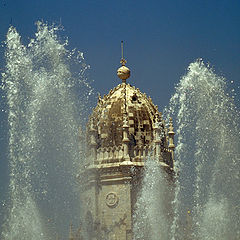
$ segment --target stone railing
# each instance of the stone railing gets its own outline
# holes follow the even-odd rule
[[[123,146],[114,146],[112,147],[106,147],[97,149],[97,162],[100,163],[106,163],[121,162],[123,159]]]
[[[133,152],[134,156],[133,157],[133,161],[137,162],[141,162],[145,160],[147,156],[151,153],[152,149],[152,146],[148,146],[147,145],[143,146],[135,146]]]
[[[124,155],[123,146],[115,146],[111,147],[101,147],[97,149],[95,164],[115,163],[124,161]],[[130,161],[135,162],[144,162],[145,160],[148,156],[159,157],[161,158],[163,153],[162,152],[172,152],[167,148],[162,149],[160,154],[162,155],[157,156],[156,148],[157,147],[153,144],[150,145],[140,146],[138,145],[133,148],[132,154],[130,154]]]

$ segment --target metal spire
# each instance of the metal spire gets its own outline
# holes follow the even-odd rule
[[[122,79],[122,82],[125,83],[126,83],[126,79],[130,77],[130,72],[129,67],[128,69],[125,65],[127,61],[124,59],[123,48],[123,41],[121,41],[121,49],[122,57],[120,63],[123,65],[117,70],[117,74],[120,79]]]
[[[123,41],[121,41],[121,49],[122,57],[120,63],[123,65],[121,66],[125,66],[126,62],[127,62],[124,58],[124,56],[123,52],[124,54],[123,47]]]

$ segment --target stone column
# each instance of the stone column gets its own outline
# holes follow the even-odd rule
[[[97,164],[97,151],[96,134],[97,131],[94,125],[94,122],[92,117],[90,120],[90,126],[89,130],[90,136],[90,156],[94,164]]]
[[[172,118],[170,118],[169,121],[169,129],[168,133],[169,139],[169,143],[168,148],[170,149],[172,156],[172,160],[174,160],[174,151],[175,147],[174,142],[174,134],[175,134],[173,130],[174,130],[172,120]]]
[[[156,157],[159,159],[161,152],[161,136],[160,138],[161,131],[160,124],[158,116],[156,116],[155,119],[155,123],[153,124],[153,128],[154,140],[156,152]]]

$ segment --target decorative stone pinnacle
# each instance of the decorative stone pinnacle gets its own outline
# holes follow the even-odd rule
[[[169,121],[169,129],[168,133],[169,139],[169,149],[174,150],[175,147],[174,142],[174,134],[175,134],[173,130],[174,130],[173,125],[172,119],[170,116]]]
[[[126,111],[123,115],[123,128],[128,128],[129,127],[128,124],[128,117]]]
[[[101,102],[102,98],[101,100],[101,96],[99,92],[98,95],[98,102]]]
[[[173,132],[174,129],[173,126],[173,122],[171,116],[169,119],[169,132],[170,134],[174,134],[174,130]]]
[[[94,121],[92,117],[91,116],[90,123],[90,131],[95,131]]]

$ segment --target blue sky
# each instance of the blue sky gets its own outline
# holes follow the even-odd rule
[[[69,49],[75,48],[83,52],[87,63],[91,65],[89,73],[89,79],[94,80],[93,85],[94,89],[103,95],[120,82],[116,75],[116,70],[120,65],[119,61],[121,57],[120,46],[121,39],[125,41],[125,56],[128,61],[127,65],[131,70],[131,77],[128,81],[152,97],[154,103],[158,105],[161,110],[168,102],[180,77],[185,73],[189,64],[198,58],[210,63],[219,75],[226,77],[228,82],[233,81],[236,88],[240,85],[240,27],[240,0],[197,0],[193,1],[187,0],[183,1],[177,0],[164,1],[158,0],[139,1],[124,0],[120,1],[66,0],[0,0],[0,42],[4,41],[8,29],[11,24],[16,27],[22,37],[22,41],[27,43],[29,38],[33,37],[36,30],[35,21],[42,20],[49,23],[61,23],[65,29],[61,34],[62,39],[69,37]],[[0,192],[6,189],[7,171],[5,156],[7,144],[6,137],[6,116],[5,112],[0,112],[0,165]],[[4,47],[0,48],[0,69],[4,67]],[[1,109],[5,108],[2,103]],[[239,88],[237,93],[239,98]]]
[[[128,80],[151,96],[161,108],[165,106],[174,90],[174,86],[179,80],[180,76],[184,74],[188,64],[198,58],[202,58],[213,66],[219,74],[225,76],[228,80],[240,81],[240,70],[239,66],[240,54],[240,33],[239,29],[240,23],[240,1],[212,1],[199,0],[191,1],[140,1],[104,1],[48,0],[23,1],[0,0],[0,41],[5,40],[5,35],[10,24],[16,27],[20,33],[24,42],[34,35],[36,28],[34,23],[38,20],[43,20],[50,24],[61,22],[65,29],[61,36],[69,38],[70,48],[76,48],[84,53],[87,63],[91,65],[90,78],[94,80],[94,88],[102,94],[117,84],[116,70],[119,65],[120,53],[120,41],[125,40],[125,55],[132,72],[132,77]],[[1,58],[0,65],[3,66],[4,61],[1,48]]]

